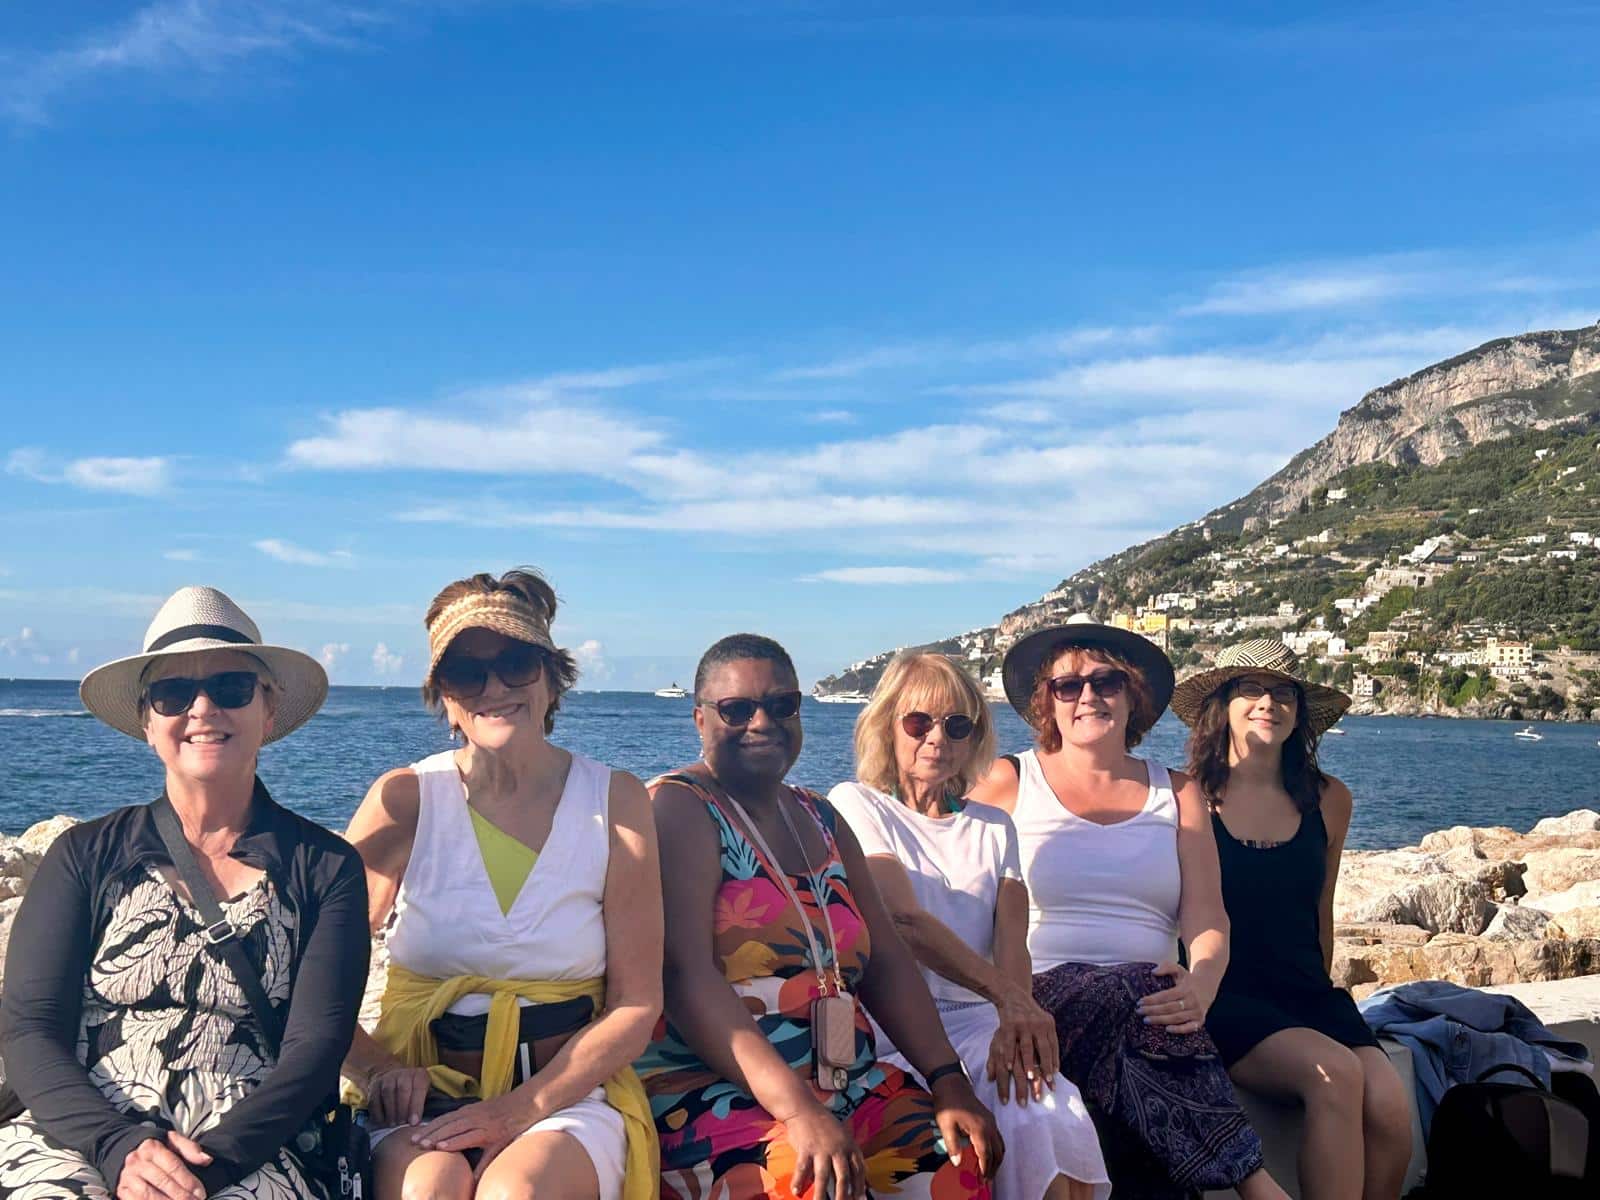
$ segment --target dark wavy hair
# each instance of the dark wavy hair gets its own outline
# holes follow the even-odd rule
[[[1236,679],[1213,691],[1203,703],[1188,740],[1188,771],[1199,783],[1204,797],[1213,806],[1221,805],[1230,773],[1229,752],[1231,735],[1228,718],[1228,706],[1235,693]],[[1316,811],[1327,776],[1321,771],[1317,758],[1318,737],[1312,729],[1306,695],[1296,683],[1296,725],[1283,747],[1281,765],[1283,786],[1302,813]]]

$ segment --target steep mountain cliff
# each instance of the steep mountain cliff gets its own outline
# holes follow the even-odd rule
[[[1592,493],[1585,490],[1596,447],[1575,440],[1600,422],[1600,327],[1599,323],[1581,329],[1531,333],[1493,341],[1370,392],[1341,415],[1335,429],[1245,496],[1150,542],[1129,548],[1078,571],[1042,597],[1005,615],[996,624],[932,643],[926,648],[960,657],[979,675],[991,672],[1005,646],[1022,632],[1083,610],[1107,620],[1114,609],[1135,607],[1151,593],[1198,597],[1197,626],[1221,629],[1234,617],[1265,618],[1264,606],[1291,602],[1296,614],[1282,628],[1295,628],[1322,608],[1331,628],[1342,629],[1350,615],[1329,608],[1338,592],[1359,590],[1365,571],[1397,562],[1415,543],[1436,535],[1454,536],[1464,546],[1458,527],[1489,533],[1487,557],[1497,561],[1504,538],[1533,537],[1548,524],[1560,526],[1555,537],[1600,524],[1600,477]],[[893,652],[888,650],[818,682],[818,695],[870,691]],[[1430,469],[1507,438],[1517,443],[1514,461],[1489,456],[1429,484]],[[1561,465],[1533,445],[1538,431],[1551,431]],[[1274,549],[1298,538],[1312,544],[1274,564]],[[1493,473],[1494,485],[1474,500],[1475,479]],[[1538,574],[1544,564],[1512,561],[1505,568]],[[1485,557],[1481,548],[1464,552],[1463,569]],[[1577,625],[1551,622],[1553,633]]]

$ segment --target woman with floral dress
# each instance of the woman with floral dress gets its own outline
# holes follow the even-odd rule
[[[942,1026],[914,959],[894,931],[853,836],[822,797],[781,782],[801,749],[800,696],[792,663],[777,642],[736,634],[711,647],[697,670],[695,718],[704,759],[653,782],[663,864],[666,928],[665,1015],[638,1069],[651,1101],[661,1144],[662,1194],[672,1200],[739,1200],[812,1194],[844,1200],[868,1194],[959,1200],[984,1196],[1003,1149],[992,1118],[978,1101]],[[865,1005],[927,1081],[927,1090],[876,1057],[872,1027],[860,1005]]]

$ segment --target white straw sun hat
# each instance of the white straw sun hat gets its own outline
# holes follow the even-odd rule
[[[1185,724],[1193,726],[1198,719],[1205,701],[1215,692],[1237,678],[1255,675],[1275,677],[1298,685],[1305,695],[1309,721],[1314,734],[1319,736],[1340,719],[1351,703],[1351,697],[1338,689],[1311,682],[1300,670],[1298,656],[1286,645],[1276,638],[1258,638],[1228,646],[1218,653],[1214,667],[1192,675],[1177,685],[1171,701],[1172,710]]]
[[[79,687],[83,706],[110,727],[143,741],[145,735],[138,710],[144,672],[155,660],[172,655],[207,650],[236,650],[262,661],[277,692],[273,729],[263,741],[279,740],[308,720],[322,706],[329,685],[322,664],[299,650],[263,644],[257,624],[223,592],[212,587],[190,586],[175,592],[161,607],[144,635],[143,653],[101,665],[88,673]]]

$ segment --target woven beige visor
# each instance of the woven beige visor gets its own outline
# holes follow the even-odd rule
[[[453,640],[466,630],[474,628],[487,629],[512,639],[537,646],[553,653],[558,652],[542,613],[521,598],[508,592],[466,594],[452,602],[429,627],[430,657],[426,680],[431,683],[440,660]]]

